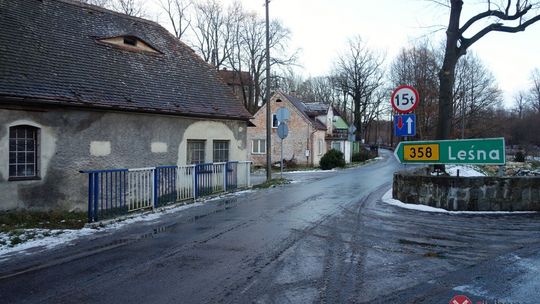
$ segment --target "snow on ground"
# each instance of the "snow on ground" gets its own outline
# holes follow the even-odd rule
[[[506,211],[449,211],[441,208],[437,208],[420,204],[412,204],[404,203],[398,200],[392,198],[392,189],[391,189],[383,195],[382,200],[384,203],[406,209],[421,211],[426,212],[431,212],[453,214],[513,214],[526,214],[537,213],[533,211],[516,211],[512,212]]]
[[[459,176],[464,177],[466,177],[485,176],[485,174],[478,169],[478,168],[474,166],[458,165],[447,165],[446,168],[446,172],[451,176],[457,176],[457,172],[459,171]]]
[[[26,254],[30,254],[29,249],[40,247],[46,250],[54,248],[60,245],[67,244],[79,238],[101,232],[107,232],[115,230],[134,223],[145,222],[150,222],[158,219],[165,214],[175,213],[186,209],[201,206],[205,203],[228,197],[235,197],[254,191],[252,190],[245,190],[215,197],[199,202],[186,205],[176,206],[168,206],[157,209],[153,211],[128,215],[127,217],[105,221],[92,227],[86,227],[78,230],[72,229],[61,229],[56,230],[46,229],[26,229],[17,231],[18,239],[23,242],[10,246],[15,235],[7,233],[0,233],[0,262],[7,259],[6,255],[10,255],[15,252]]]

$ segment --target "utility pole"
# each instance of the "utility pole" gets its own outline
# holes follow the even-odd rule
[[[266,10],[266,148],[267,156],[266,158],[267,162],[266,171],[267,181],[270,181],[272,179],[271,164],[271,155],[272,151],[271,138],[271,129],[272,125],[271,118],[271,106],[270,102],[271,98],[270,93],[270,45],[269,41],[270,37],[269,30],[269,0],[265,0]]]

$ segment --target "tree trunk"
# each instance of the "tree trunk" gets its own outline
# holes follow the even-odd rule
[[[360,107],[361,103],[360,98],[355,96],[353,99],[354,101],[354,124],[356,128],[355,136],[357,141],[361,141],[362,137],[362,120]]]
[[[453,89],[455,77],[455,71],[457,62],[460,56],[464,55],[464,51],[458,44],[461,36],[459,23],[463,4],[463,0],[451,0],[451,10],[448,28],[446,33],[447,37],[444,59],[442,67],[439,73],[440,86],[439,91],[439,113],[437,129],[437,139],[449,139],[452,129],[453,105]]]

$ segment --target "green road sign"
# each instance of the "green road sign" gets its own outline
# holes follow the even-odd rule
[[[487,139],[442,140],[434,141],[414,141],[400,142],[394,153],[399,162],[403,164],[469,164],[492,165],[505,165],[505,143],[504,138],[489,138]]]

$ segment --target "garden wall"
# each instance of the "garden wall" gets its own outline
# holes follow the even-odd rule
[[[540,211],[540,177],[467,177],[437,176],[425,175],[425,169],[412,172],[398,172],[394,174],[393,185],[393,198],[405,203],[420,204],[455,211]]]

